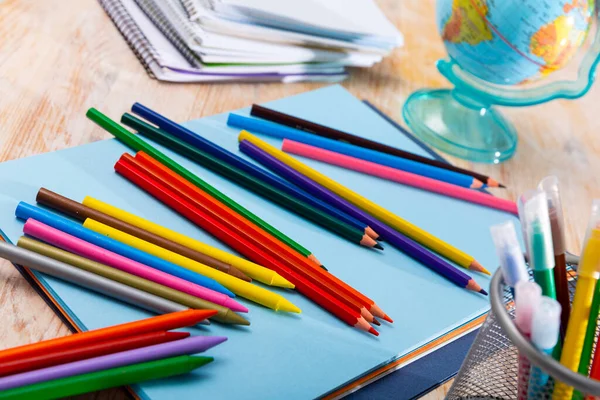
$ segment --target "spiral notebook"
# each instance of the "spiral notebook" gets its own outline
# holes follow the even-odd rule
[[[293,82],[307,80],[335,82],[343,79],[347,76],[343,66],[337,63],[316,65],[308,64],[285,66],[256,66],[224,65],[219,64],[211,65],[204,63],[188,46],[180,32],[175,31],[164,13],[165,8],[159,8],[155,2],[147,0],[106,0],[98,0],[132,50],[151,76],[159,80],[175,82],[247,81],[270,81]]]
[[[383,253],[374,253],[337,237],[179,156],[158,146],[177,161],[311,250],[334,274],[371,297],[394,318],[395,323],[382,325],[377,338],[349,327],[297,293],[276,289],[304,311],[299,315],[282,315],[239,299],[250,309],[251,326],[243,328],[212,324],[193,333],[229,336],[227,343],[209,352],[216,360],[210,367],[186,376],[135,385],[132,389],[141,399],[179,399],[218,398],[279,399],[334,398],[353,392],[397,369],[370,392],[377,398],[411,398],[453,375],[469,341],[463,337],[478,328],[489,308],[487,297],[460,289],[389,245]],[[36,191],[42,186],[77,200],[90,195],[215,246],[225,246],[114,173],[113,166],[120,155],[129,150],[116,140],[106,140],[74,148],[8,162],[0,164],[0,184],[4,188],[0,197],[0,224],[8,239],[14,242],[22,234],[23,224],[13,217],[17,201],[35,202]],[[471,254],[493,272],[496,261],[489,230],[490,225],[517,218],[507,214],[306,159],[306,163]],[[268,107],[399,147],[426,156],[431,154],[374,110],[337,85],[267,103]],[[31,279],[71,325],[82,331],[148,317],[148,313],[41,274],[33,273]],[[227,113],[185,123],[187,127],[237,154],[237,131],[226,125]],[[454,351],[438,353],[438,348],[452,342]],[[370,398],[368,387],[355,393],[358,398]],[[489,277],[475,276],[483,287],[489,286]],[[281,146],[278,140],[263,138],[274,145]],[[249,108],[234,112],[248,115]],[[447,369],[451,359],[454,371]]]

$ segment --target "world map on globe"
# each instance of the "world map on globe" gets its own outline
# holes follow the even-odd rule
[[[594,0],[437,0],[437,20],[441,35],[449,55],[462,69],[479,78],[494,84],[513,85],[542,78],[565,66],[582,44],[589,30],[594,7]]]

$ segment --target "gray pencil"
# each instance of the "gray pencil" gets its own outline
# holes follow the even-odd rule
[[[74,267],[70,265],[8,243],[0,242],[0,257],[15,263],[57,278],[86,288],[104,295],[155,313],[161,314],[182,311],[190,308],[177,303],[131,287]],[[207,319],[200,324],[208,324]]]

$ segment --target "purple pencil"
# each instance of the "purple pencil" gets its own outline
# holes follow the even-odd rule
[[[180,340],[107,355],[51,367],[21,373],[0,378],[0,391],[32,384],[103,370],[181,355],[188,355],[202,352],[227,340],[227,337],[207,336],[196,336]]]
[[[291,182],[324,201],[368,225],[389,243],[457,285],[461,287],[487,295],[486,291],[479,286],[471,277],[409,238],[365,212],[299,172],[264,151],[250,142],[243,140],[238,144],[241,151]]]

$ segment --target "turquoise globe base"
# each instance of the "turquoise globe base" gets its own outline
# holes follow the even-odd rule
[[[407,100],[403,108],[403,117],[415,136],[432,146],[446,153],[465,159],[477,162],[490,163],[499,163],[513,157],[517,147],[517,134],[512,125],[492,106],[481,103],[461,94],[455,90],[421,90],[412,94]]]

